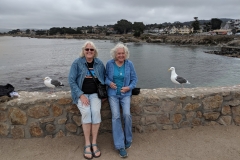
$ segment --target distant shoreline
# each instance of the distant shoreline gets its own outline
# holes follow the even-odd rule
[[[139,37],[135,37],[130,34],[125,34],[121,35],[117,34],[107,36],[102,34],[79,34],[75,35],[53,35],[49,36],[45,35],[37,36],[39,35],[0,35],[1,36],[25,37],[33,38],[37,38],[58,39],[92,39],[107,40],[111,40],[113,41],[126,43],[131,42],[138,42],[157,43],[175,44],[178,45],[209,45],[222,45],[227,43],[236,39],[240,40],[240,36],[230,35],[178,35],[159,35],[143,34]]]

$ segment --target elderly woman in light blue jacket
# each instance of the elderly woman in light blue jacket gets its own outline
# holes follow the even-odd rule
[[[105,82],[108,86],[108,98],[112,114],[112,128],[114,144],[115,147],[119,152],[120,157],[127,157],[128,155],[126,149],[131,147],[132,141],[132,119],[130,111],[130,104],[132,92],[132,89],[136,87],[137,79],[136,71],[132,62],[128,60],[129,56],[129,52],[127,47],[119,42],[111,51],[112,57],[113,59],[108,61],[106,65],[106,77]],[[123,112],[124,128],[122,128],[121,116],[120,107],[121,107]]]
[[[71,90],[72,99],[74,104],[76,104],[80,111],[82,116],[82,126],[84,134],[85,140],[84,155],[83,153],[85,159],[92,159],[93,157],[97,158],[101,156],[101,152],[98,148],[97,141],[97,137],[100,124],[101,120],[101,116],[100,112],[101,108],[101,99],[98,98],[97,91],[97,87],[92,76],[93,75],[98,82],[104,84],[105,74],[105,69],[104,65],[101,60],[97,58],[98,54],[97,50],[93,42],[87,41],[82,48],[82,52],[80,53],[80,57],[75,60],[72,64],[68,78],[69,79],[69,83]],[[90,141],[90,135],[92,135],[92,139]]]

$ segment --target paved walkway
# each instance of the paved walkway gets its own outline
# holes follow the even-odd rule
[[[199,126],[201,127],[188,128],[173,130],[158,131],[153,133],[143,133],[145,134],[134,133],[134,138],[132,147],[128,151],[129,155],[128,160],[203,160],[240,160],[240,126]],[[49,139],[51,138],[15,139],[8,139],[4,138],[0,139],[0,159],[3,160],[79,160],[83,159],[83,144],[84,146],[83,136],[70,136],[66,137]],[[108,133],[99,135],[99,144],[102,156],[95,160],[114,160],[121,159],[118,154],[118,152],[113,149],[112,135]]]

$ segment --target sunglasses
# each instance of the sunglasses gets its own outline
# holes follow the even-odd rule
[[[85,47],[85,51],[90,51],[88,50],[93,51],[94,51],[94,49],[86,48]]]

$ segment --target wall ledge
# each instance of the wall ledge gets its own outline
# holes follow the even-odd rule
[[[236,86],[224,87],[204,87],[177,89],[168,88],[142,89],[140,94],[136,96],[132,96],[131,107],[131,111],[133,122],[133,131],[140,132],[151,132],[159,130],[177,129],[187,127],[217,125],[240,125],[240,85],[234,85]],[[81,115],[77,107],[72,102],[70,91],[58,92],[51,94],[44,92],[29,92],[21,91],[18,98],[0,97],[0,137],[5,138],[24,138],[47,137],[61,137],[71,135],[78,135],[82,134],[81,121]],[[100,132],[111,132],[111,113],[108,101],[102,103],[101,115],[102,113],[102,121],[100,129]]]

